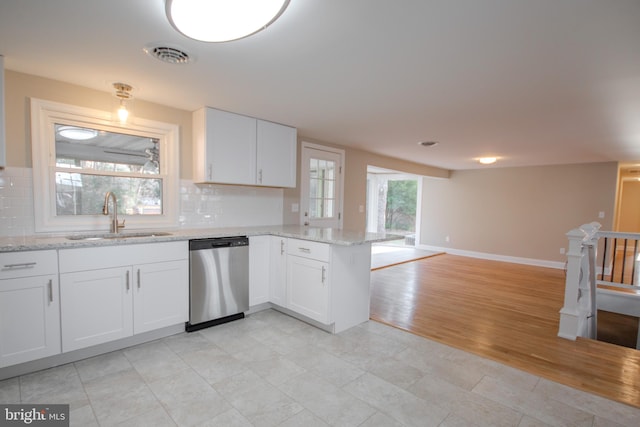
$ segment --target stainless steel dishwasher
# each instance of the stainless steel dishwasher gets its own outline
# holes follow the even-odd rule
[[[241,237],[210,238],[190,240],[189,244],[190,274],[190,316],[189,321],[186,325],[186,330],[190,332],[234,320],[242,318],[249,307],[249,239],[245,236]]]

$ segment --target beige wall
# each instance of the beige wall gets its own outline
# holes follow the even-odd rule
[[[560,248],[567,248],[566,233],[571,229],[588,222],[599,221],[603,230],[612,230],[616,193],[618,166],[615,162],[585,164],[511,168],[495,168],[452,172],[450,179],[423,179],[421,244],[500,255],[563,262],[567,258],[560,254]],[[606,217],[602,219],[597,216],[602,210]]]
[[[32,167],[31,154],[30,115],[29,102],[32,97],[105,111],[115,108],[114,97],[105,83],[105,91],[100,91],[36,76],[5,70],[5,86],[7,158],[7,167]],[[346,149],[345,172],[344,227],[351,229],[365,229],[365,214],[359,212],[359,205],[365,205],[366,191],[366,165],[371,165],[410,172],[420,175],[441,176],[448,176],[448,171],[436,168],[377,155],[308,139],[301,134],[298,139]],[[132,118],[137,117],[180,125],[180,178],[185,179],[192,179],[192,131],[191,112],[134,99]],[[294,189],[284,189],[284,224],[299,224],[299,213],[291,213],[291,203],[299,203],[299,187]]]
[[[298,155],[298,164],[300,164],[300,145],[301,141],[338,148],[345,150],[344,185],[343,228],[347,229],[364,231],[366,227],[366,212],[360,212],[360,206],[366,207],[367,165],[405,172],[422,176],[443,177],[449,177],[448,170],[378,155],[373,153],[341,146],[334,144],[315,140],[299,136]],[[299,224],[299,213],[291,212],[291,203],[299,203],[300,173],[300,168],[298,168],[298,188],[285,190],[284,224]]]
[[[364,231],[366,215],[358,211],[360,206],[366,206],[366,176],[368,165],[439,178],[425,178],[422,211],[421,243],[466,250],[538,259],[564,261],[558,250],[566,245],[565,233],[570,229],[585,222],[597,220],[603,224],[603,229],[611,229],[616,189],[617,163],[609,163],[523,168],[500,168],[452,172],[449,180],[449,171],[308,139],[301,134],[298,139],[345,149],[345,161],[344,228]],[[31,167],[31,150],[29,98],[33,97],[107,111],[114,107],[113,95],[107,89],[99,91],[57,81],[5,70],[5,84],[7,165],[11,167]],[[138,117],[178,124],[180,128],[180,175],[182,179],[192,179],[192,149],[191,112],[141,101],[135,100],[133,115]],[[284,224],[299,224],[299,214],[291,212],[291,203],[299,203],[299,184],[297,189],[285,189],[284,194]],[[606,219],[597,219],[598,211],[606,212]],[[448,235],[452,238],[449,244],[443,240]]]
[[[108,92],[108,87],[103,91],[97,91],[79,86],[7,70],[5,70],[5,100],[7,156],[7,166],[14,167],[31,167],[30,107],[29,109],[30,98],[36,98],[105,111],[109,111],[115,106],[113,94]],[[192,178],[191,112],[172,108],[138,100],[134,100],[133,109],[133,120],[137,117],[180,125],[180,163],[181,178],[188,179]]]

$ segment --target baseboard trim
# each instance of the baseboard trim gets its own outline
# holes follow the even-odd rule
[[[425,245],[418,245],[417,248],[432,251],[437,251],[455,255],[464,256],[474,258],[505,262],[550,268],[559,269],[564,269],[565,263],[561,262],[535,259],[494,254],[481,252],[462,250],[458,249]]]

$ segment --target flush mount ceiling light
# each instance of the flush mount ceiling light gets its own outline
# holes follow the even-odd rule
[[[496,157],[482,157],[478,159],[478,162],[484,165],[488,165],[496,163],[497,159]]]
[[[58,126],[57,133],[61,136],[68,139],[81,141],[88,140],[94,138],[98,135],[98,131],[94,129],[84,128],[73,126]]]
[[[190,38],[201,41],[210,42],[222,42],[240,39],[261,31],[275,21],[284,11],[289,4],[289,0],[166,0],[166,14],[172,26],[181,33]]]

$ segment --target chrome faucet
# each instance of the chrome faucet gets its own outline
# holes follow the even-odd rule
[[[109,190],[105,195],[105,199],[103,209],[103,215],[109,215],[109,198],[113,199],[113,213],[110,224],[110,233],[118,233],[120,228],[125,228],[125,220],[122,221],[122,223],[119,223],[117,217],[117,201],[116,197],[114,193]]]

